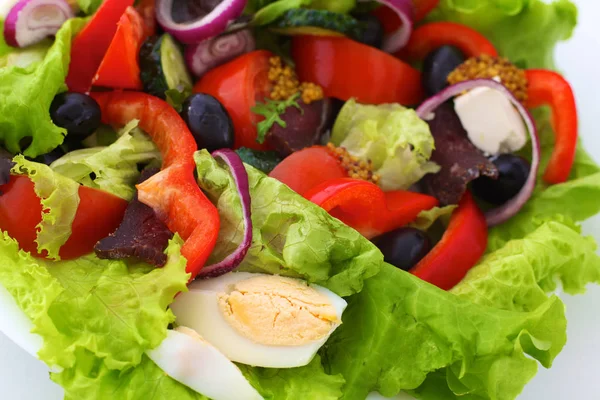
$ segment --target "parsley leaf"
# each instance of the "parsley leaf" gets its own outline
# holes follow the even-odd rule
[[[285,121],[281,119],[280,115],[284,113],[288,107],[294,106],[300,110],[302,110],[297,100],[301,93],[297,93],[286,100],[277,101],[269,99],[265,99],[267,103],[259,103],[250,110],[254,113],[265,117],[265,119],[257,124],[257,142],[262,144],[264,141],[268,132],[275,123],[279,124],[281,127],[286,128],[287,125]]]
[[[192,87],[185,85],[178,85],[178,87],[176,88],[166,90],[165,93],[166,101],[174,108],[179,112],[183,111],[182,110],[182,106],[184,102],[192,93]]]

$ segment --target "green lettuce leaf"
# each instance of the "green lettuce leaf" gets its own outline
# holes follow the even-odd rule
[[[239,268],[240,271],[261,272],[297,277],[327,287],[339,295],[345,296],[361,291],[364,280],[376,274],[382,263],[383,257],[376,247],[356,231],[330,216],[326,211],[298,195],[282,183],[247,165],[252,202],[253,240],[251,248]],[[195,154],[199,185],[218,208],[221,219],[221,228],[216,246],[209,263],[221,260],[241,243],[243,229],[240,200],[232,177],[227,168],[212,158],[208,152],[200,151]]]
[[[141,362],[137,367],[124,371],[110,370],[101,359],[86,351],[79,350],[77,356],[77,362],[75,366],[60,373],[51,374],[52,380],[63,387],[65,391],[65,400],[78,400],[92,398],[96,400],[145,400],[149,399],[158,400],[207,400],[209,399],[183,385],[171,378],[145,355],[141,358]]]
[[[27,156],[32,157],[47,153],[63,142],[66,131],[54,125],[51,120],[49,112],[50,105],[55,95],[67,89],[64,81],[67,74],[70,57],[71,38],[84,26],[86,20],[78,19],[69,19],[61,28],[56,35],[55,41],[48,51],[42,62],[32,64],[25,68],[21,68],[16,66],[0,68],[0,131],[0,140],[6,149],[15,154],[22,152]],[[24,149],[27,142],[31,143]]]
[[[418,215],[416,219],[410,224],[410,226],[424,231],[428,230],[436,221],[440,220],[446,225],[448,224],[453,211],[457,208],[456,204],[443,207],[435,207],[429,210],[421,211]]]
[[[341,375],[329,375],[325,373],[319,356],[316,356],[308,365],[299,368],[281,369],[275,369],[252,367],[244,365],[238,365],[248,380],[266,400],[289,400],[304,399],[337,400],[342,396],[342,387],[345,381]]]
[[[379,184],[385,190],[407,189],[422,178],[425,174],[439,172],[439,166],[432,162],[428,161],[434,149],[434,140],[427,123],[420,119],[414,110],[405,108],[397,104],[387,104],[375,106],[358,104],[354,99],[349,99],[338,115],[332,133],[331,142],[346,149],[353,155],[365,160],[371,160],[374,172],[380,176]]]
[[[540,0],[441,0],[440,4],[429,16],[428,20],[453,21],[469,25],[482,33],[496,45],[501,55],[505,56],[522,68],[552,68],[554,64],[554,46],[559,41],[569,39],[577,22],[577,8],[570,0],[555,0],[549,5]]]
[[[104,147],[98,147],[76,150],[68,153],[51,164],[53,170],[86,186],[103,190],[109,192],[126,200],[131,200],[135,193],[135,184],[139,177],[138,164],[147,164],[153,162],[160,166],[161,156],[155,145],[150,138],[137,127],[139,121],[133,120],[125,126],[120,133],[120,137],[111,145]]]
[[[73,368],[81,351],[86,350],[103,359],[109,369],[125,369],[139,364],[146,349],[155,347],[165,338],[167,326],[175,319],[168,307],[177,293],[185,290],[189,275],[185,271],[185,260],[180,254],[182,240],[177,236],[171,241],[167,249],[168,261],[165,267],[154,269],[145,264],[131,265],[119,260],[100,260],[92,254],[75,260],[54,262],[36,258],[18,249],[18,244],[4,233],[0,242],[0,282],[12,295],[20,307],[34,323],[34,331],[44,339],[44,346],[37,355],[49,365],[65,368]]]
[[[348,299],[349,305],[343,317],[343,324],[334,333],[322,351],[328,373],[342,373],[347,382],[342,399],[363,400],[369,392],[376,390],[385,396],[393,396],[401,390],[413,390],[422,395],[430,385],[429,374],[436,371],[446,377],[434,389],[446,388],[447,397],[431,396],[425,398],[436,399],[450,399],[466,393],[477,394],[477,399],[514,399],[537,369],[537,362],[526,355],[545,363],[555,357],[566,341],[564,307],[557,297],[552,297],[531,312],[506,311],[478,305],[436,288],[407,273],[386,264],[377,276],[368,280],[362,292]]]
[[[51,168],[46,165],[26,160],[23,155],[14,157],[15,165],[12,170],[13,174],[28,176],[34,184],[34,190],[37,196],[41,199],[42,209],[41,221],[37,227],[37,235],[36,239],[37,249],[40,254],[47,252],[48,257],[59,260],[59,250],[71,236],[73,223],[79,203],[79,185],[74,181],[54,172]]]
[[[96,11],[100,6],[102,4],[103,0],[77,0],[77,3],[81,10],[82,11],[87,15],[89,15],[95,13]]]

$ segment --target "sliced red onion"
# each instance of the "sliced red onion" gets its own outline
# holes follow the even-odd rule
[[[374,0],[378,2],[394,11],[399,17],[402,23],[397,30],[386,35],[384,38],[382,49],[383,50],[389,53],[394,53],[402,49],[408,42],[413,30],[415,9],[414,9],[413,0]],[[368,0],[360,0],[364,2]]]
[[[178,23],[173,19],[172,12],[174,0],[157,0],[156,9],[156,15],[158,23],[162,26],[164,30],[171,34],[181,42],[188,44],[197,43],[218,35],[225,31],[229,24],[241,15],[246,5],[247,0],[223,0],[207,14],[198,19],[191,21]],[[192,0],[200,3],[204,0]]]
[[[185,51],[185,57],[187,65],[196,77],[200,77],[210,70],[231,60],[241,55],[255,50],[256,46],[254,38],[250,30],[246,29],[233,33],[219,36],[205,40],[197,44],[188,46]]]
[[[244,227],[243,238],[237,249],[230,254],[223,260],[215,264],[203,267],[198,275],[199,278],[207,278],[219,276],[230,272],[239,266],[248,252],[252,242],[251,200],[249,186],[249,181],[247,173],[243,163],[239,156],[234,151],[227,149],[222,149],[213,152],[211,156],[221,158],[228,166],[233,177],[241,202]]]
[[[526,125],[532,144],[532,154],[531,169],[528,177],[523,187],[518,194],[506,203],[498,207],[491,210],[486,213],[486,220],[489,226],[497,225],[509,219],[519,211],[531,196],[535,187],[537,174],[540,160],[540,150],[535,121],[529,112],[513,95],[505,86],[495,80],[487,79],[477,79],[459,83],[451,86],[434,96],[425,101],[417,110],[417,114],[424,120],[429,120],[437,107],[453,97],[461,94],[466,91],[479,87],[485,87],[497,90],[505,95],[521,115]]]
[[[14,47],[25,47],[39,42],[45,38],[56,33],[67,19],[74,18],[74,13],[66,0],[21,0],[13,6],[7,16],[4,26],[4,37],[7,44]]]

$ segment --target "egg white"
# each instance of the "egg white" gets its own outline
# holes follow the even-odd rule
[[[196,331],[206,340],[217,348],[228,358],[233,361],[249,365],[271,368],[290,368],[303,366],[308,364],[338,325],[334,325],[328,335],[319,340],[296,346],[268,345],[257,343],[242,335],[228,323],[220,310],[217,297],[219,293],[227,292],[229,286],[241,281],[264,274],[238,272],[227,274],[217,278],[196,281],[189,286],[189,292],[180,294],[171,307],[177,319],[178,324],[190,327]],[[336,311],[337,316],[341,321],[342,314],[347,305],[346,301],[328,289],[315,285],[310,286],[327,297]]]
[[[210,344],[200,339],[175,330],[169,330],[167,336],[157,348],[146,352],[150,359],[172,378],[201,394],[215,400],[263,400],[262,396],[253,388],[240,371],[229,359]]]

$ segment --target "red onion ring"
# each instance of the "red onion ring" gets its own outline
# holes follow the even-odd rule
[[[172,9],[174,0],[157,0],[156,9],[156,14],[157,20],[164,30],[171,34],[181,42],[188,44],[196,43],[218,35],[225,31],[230,22],[239,17],[242,13],[248,0],[223,0],[209,13],[203,17],[194,21],[182,23],[175,22],[172,16]]]
[[[415,14],[414,6],[412,0],[374,0],[378,2],[394,11],[399,17],[402,23],[397,30],[386,35],[383,43],[382,50],[389,53],[395,53],[403,48],[408,42],[412,33],[413,29]],[[369,0],[360,0],[364,2]]]
[[[251,32],[247,29],[224,35],[208,39],[196,44],[188,46],[185,51],[185,57],[187,65],[195,76],[199,78],[210,70],[231,60],[243,54],[253,51],[256,47],[255,41]]]
[[[244,230],[242,241],[235,251],[230,254],[223,260],[213,265],[203,267],[198,275],[199,278],[205,278],[216,277],[232,271],[242,262],[248,251],[252,242],[251,200],[249,186],[249,179],[243,163],[240,158],[234,151],[227,149],[223,149],[212,152],[212,156],[221,158],[228,166],[233,177],[241,201]]]
[[[513,95],[505,86],[498,82],[490,79],[477,79],[459,83],[451,86],[425,101],[417,110],[417,114],[424,120],[428,120],[437,107],[452,98],[466,91],[479,87],[485,87],[497,90],[504,94],[521,115],[527,127],[532,144],[532,157],[530,173],[525,184],[518,194],[506,203],[485,213],[488,226],[494,226],[506,221],[516,214],[528,200],[531,196],[535,187],[537,174],[539,168],[540,158],[540,147],[535,123],[533,118],[529,112]]]
[[[6,18],[4,26],[4,37],[7,44],[14,47],[25,47],[39,42],[48,36],[56,34],[65,21],[75,16],[69,4],[64,0],[21,0],[12,7]]]

